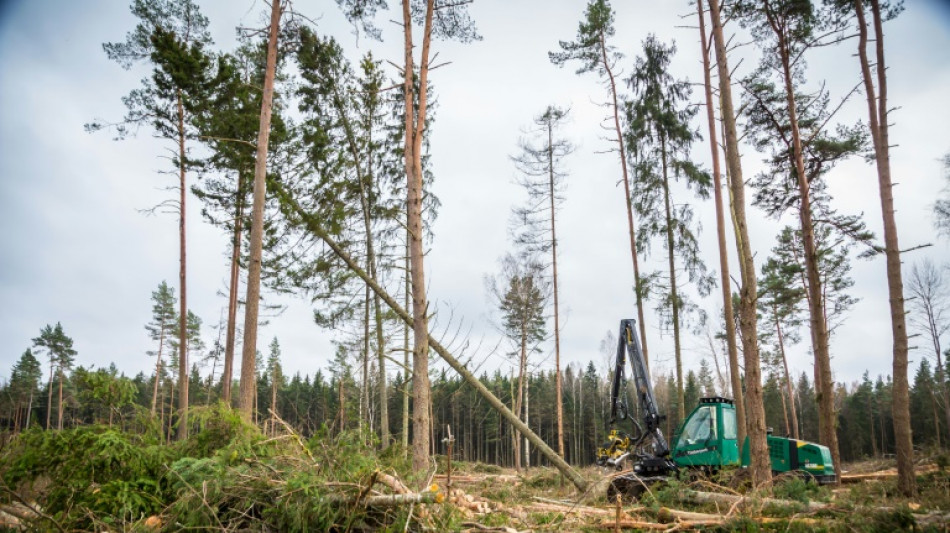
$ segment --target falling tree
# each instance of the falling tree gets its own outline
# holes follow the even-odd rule
[[[205,48],[211,44],[207,20],[191,0],[162,0],[156,1],[134,0],[130,10],[140,20],[133,31],[128,33],[125,42],[103,44],[107,57],[126,69],[144,61],[152,67],[151,77],[142,80],[142,85],[122,100],[129,109],[124,121],[114,125],[120,139],[128,135],[130,126],[150,124],[159,137],[175,143],[173,161],[178,178],[178,199],[158,205],[160,209],[170,206],[179,216],[179,276],[180,288],[179,335],[186,338],[186,294],[186,177],[190,164],[187,142],[198,137],[191,119],[205,102],[212,78],[213,62]],[[180,417],[179,438],[187,437],[188,390],[187,348],[183,342],[179,348]],[[87,124],[87,130],[95,131],[107,126],[101,123]]]
[[[160,379],[163,372],[163,363],[162,354],[165,346],[170,345],[172,338],[172,331],[177,320],[175,309],[176,300],[174,294],[174,289],[169,287],[166,282],[162,281],[156,290],[152,292],[152,319],[145,327],[151,339],[158,343],[156,350],[148,353],[156,355],[156,366],[151,407],[151,415],[155,415],[157,403]]]
[[[610,141],[615,144],[620,159],[631,254],[634,273],[634,287],[643,355],[647,364],[649,359],[643,307],[644,291],[641,281],[637,252],[636,235],[631,197],[631,188],[627,165],[628,165],[621,121],[621,100],[618,94],[615,74],[617,63],[623,57],[607,40],[615,35],[613,10],[608,0],[593,0],[587,4],[583,20],[579,23],[576,41],[559,41],[561,52],[549,52],[549,58],[555,65],[562,66],[575,60],[582,64],[576,73],[581,74],[592,72],[602,78],[608,88],[608,106],[611,116],[607,119],[612,122],[610,129],[613,133]]]
[[[559,316],[556,221],[557,207],[563,200],[561,193],[566,174],[563,168],[563,159],[572,153],[574,148],[570,141],[554,134],[564,125],[569,111],[555,106],[548,106],[543,113],[534,118],[534,139],[521,139],[519,143],[520,152],[513,159],[522,176],[518,181],[528,193],[528,205],[515,209],[515,214],[520,220],[520,230],[515,243],[531,253],[551,252],[551,260],[555,353],[555,397],[557,417],[558,454],[564,457],[563,404],[560,349],[560,325]],[[549,232],[544,226],[549,224]]]
[[[643,42],[643,57],[638,57],[628,82],[634,97],[625,109],[627,120],[626,144],[631,154],[637,161],[634,171],[633,203],[640,220],[637,242],[641,250],[650,250],[650,239],[660,236],[667,253],[668,276],[658,307],[665,323],[673,328],[677,394],[677,415],[680,420],[685,420],[684,382],[681,347],[681,328],[688,312],[696,308],[687,301],[677,280],[677,270],[684,270],[701,295],[707,296],[715,282],[700,257],[693,208],[686,202],[675,203],[671,189],[671,182],[678,182],[693,190],[701,200],[709,197],[710,177],[689,160],[689,148],[698,135],[689,125],[697,109],[687,104],[691,91],[688,81],[674,80],[667,70],[676,46],[667,47],[651,35]]]

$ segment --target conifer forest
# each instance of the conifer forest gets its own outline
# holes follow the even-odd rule
[[[134,0],[67,3],[23,0],[0,4],[0,214],[5,230],[0,268],[0,531],[353,531],[818,531],[837,532],[950,531],[950,106],[950,6],[938,0],[727,0],[492,2],[485,0]]]

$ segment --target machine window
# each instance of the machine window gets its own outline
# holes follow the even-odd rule
[[[723,439],[737,439],[737,431],[736,412],[732,409],[727,409],[723,408]]]
[[[709,439],[715,439],[717,435],[716,428],[716,409],[712,406],[704,406],[695,411],[688,421],[680,438],[679,445],[686,445],[695,444],[699,442],[704,442]]]

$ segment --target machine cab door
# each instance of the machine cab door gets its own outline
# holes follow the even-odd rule
[[[717,468],[727,465],[739,465],[739,460],[736,439],[736,419],[734,406],[730,403],[709,401],[712,398],[704,398],[702,402],[690,415],[683,424],[673,452],[673,458],[679,466],[707,466]]]

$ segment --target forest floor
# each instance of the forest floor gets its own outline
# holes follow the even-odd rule
[[[837,487],[822,487],[788,476],[777,478],[771,493],[752,493],[726,473],[718,479],[693,479],[688,482],[673,482],[661,487],[655,487],[636,504],[607,502],[605,487],[611,473],[592,466],[582,471],[593,487],[588,494],[579,496],[576,490],[552,468],[533,468],[521,474],[492,465],[462,463],[454,465],[450,501],[458,502],[469,520],[460,524],[467,531],[684,531],[865,531],[872,532],[909,531],[950,531],[950,473],[923,462],[918,468],[919,495],[914,498],[903,498],[897,492],[895,462],[891,459],[877,459],[846,465],[844,477],[847,482]],[[436,480],[444,484],[447,480],[445,475],[437,475]]]
[[[917,479],[920,495],[911,499],[898,495],[893,460],[868,461],[846,466],[845,485],[823,488],[794,477],[778,478],[769,492],[750,492],[737,470],[714,479],[695,479],[655,485],[634,504],[606,500],[610,473],[592,466],[581,470],[591,489],[582,495],[553,468],[535,467],[520,473],[493,465],[453,462],[450,482],[445,456],[438,456],[426,472],[413,471],[401,448],[394,446],[381,452],[354,430],[335,435],[324,431],[308,439],[274,423],[269,434],[244,422],[227,408],[212,408],[194,411],[195,429],[186,440],[168,443],[146,422],[122,430],[104,426],[85,426],[59,431],[32,430],[16,435],[0,435],[0,531],[170,531],[193,530],[231,532],[354,531],[494,531],[507,533],[531,531],[818,531],[841,532],[950,531],[950,479],[944,455],[921,455]]]

